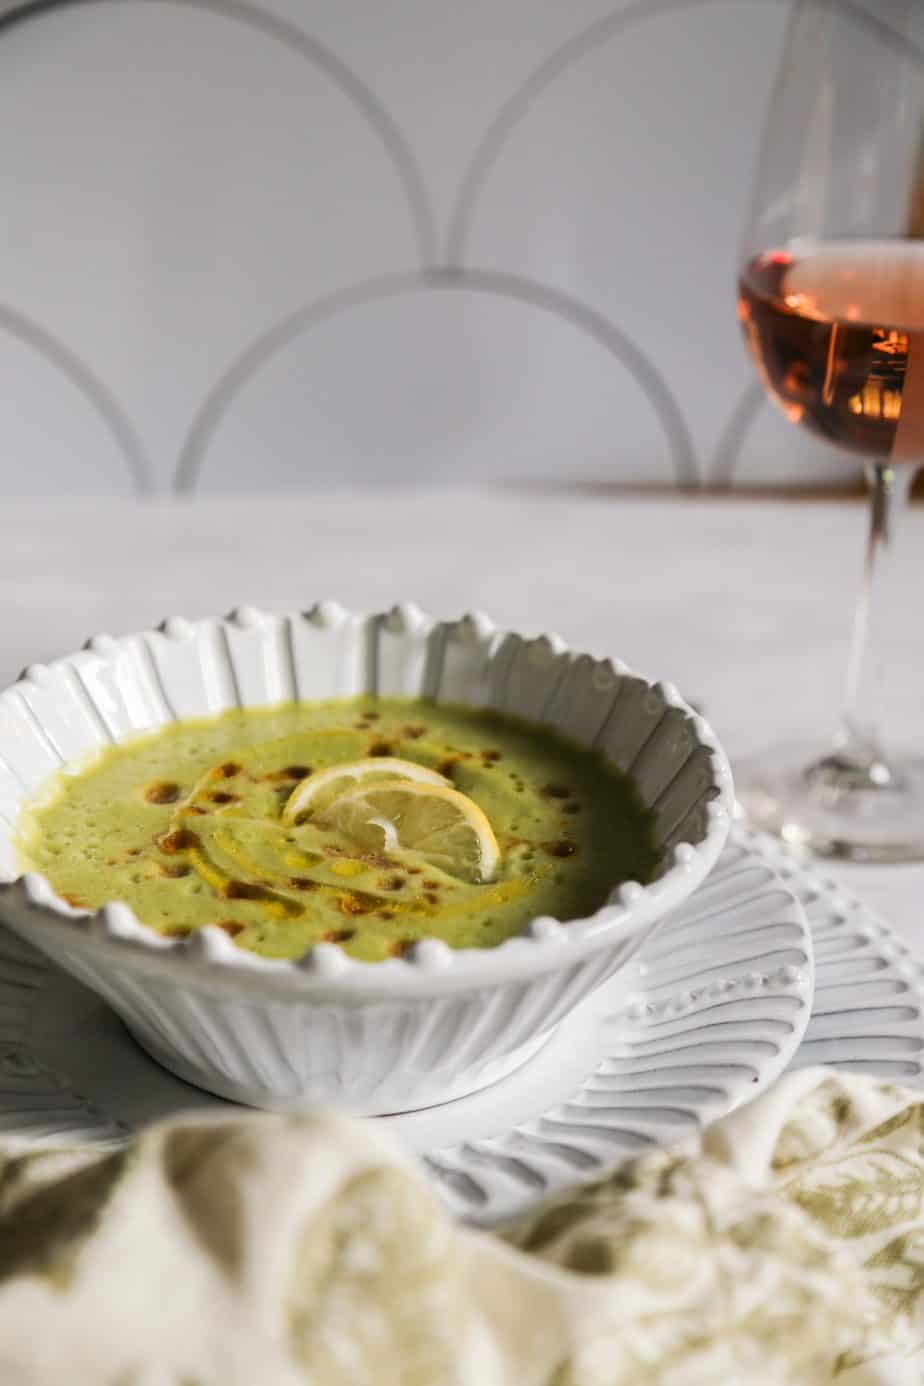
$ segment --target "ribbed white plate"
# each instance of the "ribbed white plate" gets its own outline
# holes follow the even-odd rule
[[[874,1056],[882,1058],[883,1071],[908,1077],[920,1071],[921,1015],[915,981],[891,975],[900,962],[884,962],[889,932],[865,918],[861,937],[859,907],[842,902],[824,882],[780,853],[773,843],[738,831],[713,872],[663,934],[649,943],[637,962],[568,1017],[542,1051],[511,1076],[480,1094],[424,1111],[384,1118],[419,1153],[459,1215],[487,1223],[649,1144],[663,1143],[757,1095],[792,1061],[810,1017],[813,977],[812,949],[805,912],[791,891],[800,894],[819,932],[823,1013],[814,1019],[807,1043],[809,1058],[864,1061],[852,1035],[875,1032]],[[8,934],[0,933],[0,1134],[27,1142],[119,1142],[137,1125],[174,1111],[221,1104],[163,1071],[138,1048],[105,1003]]]

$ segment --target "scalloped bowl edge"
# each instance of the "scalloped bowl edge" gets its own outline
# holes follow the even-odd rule
[[[572,651],[554,634],[530,639],[498,628],[481,612],[440,623],[412,604],[364,615],[326,601],[299,613],[272,614],[244,606],[222,620],[167,619],[156,629],[122,637],[94,636],[79,653],[28,670],[0,696],[0,872],[0,915],[12,929],[108,999],[146,1048],[185,1079],[256,1106],[286,1106],[309,1099],[339,1101],[365,1112],[403,1109],[471,1091],[516,1066],[578,1001],[625,965],[648,935],[709,873],[726,841],[734,802],[729,763],[714,733],[669,684],[651,683],[621,663]],[[652,883],[626,882],[590,917],[565,923],[543,917],[495,948],[453,950],[437,939],[422,940],[401,957],[371,964],[350,958],[335,944],[318,944],[297,961],[267,960],[238,948],[222,930],[210,925],[183,939],[166,939],[141,923],[127,905],[113,901],[94,913],[72,908],[40,874],[16,875],[11,842],[20,805],[56,770],[88,753],[180,717],[211,715],[227,708],[361,693],[451,700],[510,712],[594,746],[634,779],[658,826],[661,865]],[[344,1062],[345,1047],[380,1050],[372,1066]],[[385,1062],[401,1062],[405,1075],[389,1079]],[[257,1048],[243,1060],[245,1030]]]

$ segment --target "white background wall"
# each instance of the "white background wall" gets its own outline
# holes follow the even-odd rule
[[[753,380],[733,317],[736,245],[755,152],[782,39],[788,0],[258,0],[92,0],[47,8],[0,29],[0,494],[125,491],[139,480],[166,490],[180,473],[203,489],[325,485],[346,480],[536,479],[662,482],[715,479],[733,464],[738,483],[843,475],[843,466],[762,404],[737,450],[726,446]]]

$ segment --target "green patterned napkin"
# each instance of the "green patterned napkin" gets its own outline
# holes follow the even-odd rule
[[[915,1094],[854,1077],[811,1070],[782,1080],[767,1096],[670,1152],[654,1151],[488,1235],[455,1226],[412,1160],[374,1125],[326,1115],[179,1118],[150,1128],[125,1151],[7,1152],[0,1158],[0,1383],[4,1386],[607,1386],[870,1386],[871,1382],[919,1386],[924,1378],[924,1106]]]

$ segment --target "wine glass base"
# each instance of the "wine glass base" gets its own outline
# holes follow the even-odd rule
[[[819,752],[817,745],[795,744],[770,749],[735,765],[735,780],[738,804],[751,824],[771,832],[796,849],[826,857],[859,862],[898,863],[924,860],[924,758],[900,755],[885,765],[878,762],[866,767],[846,762],[835,752]]]

